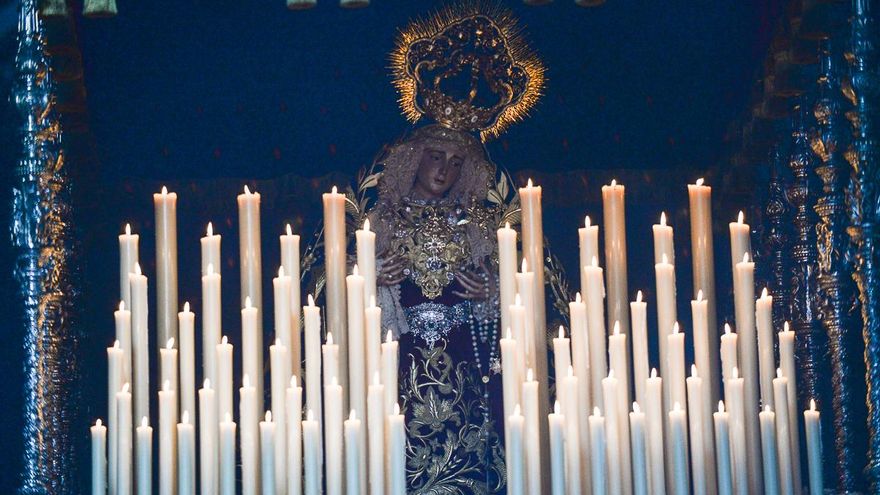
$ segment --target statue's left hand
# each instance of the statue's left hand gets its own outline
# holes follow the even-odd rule
[[[467,300],[476,301],[484,301],[490,299],[492,285],[494,281],[491,271],[488,268],[485,261],[481,261],[478,268],[474,270],[468,270],[464,269],[457,272],[455,278],[459,285],[464,290],[453,290],[452,294]]]

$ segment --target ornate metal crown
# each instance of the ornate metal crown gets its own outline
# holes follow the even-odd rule
[[[399,35],[396,48],[391,55],[393,82],[400,95],[399,101],[405,117],[414,123],[424,115],[449,128],[479,133],[484,141],[498,136],[512,123],[521,120],[540,97],[544,82],[544,66],[522,38],[520,29],[509,11],[479,3],[471,2],[444,8],[428,18],[411,22]]]

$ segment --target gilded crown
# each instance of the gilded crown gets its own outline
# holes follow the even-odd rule
[[[400,94],[400,103],[405,116],[412,122],[418,121],[423,115],[448,128],[479,133],[484,141],[500,135],[510,124],[523,118],[540,97],[544,82],[544,66],[522,39],[517,23],[508,11],[472,3],[444,8],[428,19],[412,22],[399,36],[397,46],[391,57],[394,83]]]

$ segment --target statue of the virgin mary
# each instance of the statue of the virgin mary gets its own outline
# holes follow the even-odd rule
[[[376,204],[366,213],[377,233],[379,301],[384,325],[400,338],[400,401],[407,428],[407,483],[410,494],[492,494],[505,492],[503,420],[499,348],[496,228],[517,214],[516,199],[511,202],[507,176],[490,161],[482,142],[498,135],[536,102],[543,83],[543,69],[537,58],[526,48],[508,11],[471,5],[446,8],[428,19],[414,22],[402,32],[391,60],[394,77],[404,115],[414,122],[425,118],[435,122],[417,128],[388,150],[376,163],[381,167]]]

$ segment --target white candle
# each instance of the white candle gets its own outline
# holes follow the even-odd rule
[[[303,308],[305,332],[305,369],[306,375],[305,379],[306,409],[313,412],[317,418],[322,418],[321,395],[322,386],[321,381],[322,355],[321,343],[321,323],[320,308],[316,306],[312,294],[307,297],[308,305]]]
[[[686,454],[687,447],[686,424],[685,412],[681,407],[680,403],[675,401],[672,410],[668,413],[670,437],[672,448],[671,477],[673,481],[672,485],[673,489],[672,492],[676,495],[686,495],[688,492],[688,470]]]
[[[595,495],[603,495],[607,493],[606,488],[606,478],[607,474],[606,461],[605,420],[602,416],[598,407],[595,407],[589,421],[591,444],[591,454],[590,459],[591,467],[592,493]]]
[[[643,299],[643,295],[641,289],[637,293],[636,300],[630,303],[631,316],[633,356],[633,370],[635,386],[636,401],[642,404],[645,404],[645,382],[649,375],[649,367],[647,329],[647,304]]]
[[[760,396],[762,404],[769,405],[772,409],[776,409],[774,401],[772,381],[776,371],[774,352],[772,310],[773,297],[769,295],[767,289],[763,288],[760,298],[756,302],[756,319],[760,385]]]
[[[130,224],[125,225],[124,233],[119,235],[119,239],[120,261],[119,265],[120,273],[120,300],[125,302],[126,306],[131,307],[131,301],[129,279],[129,274],[134,271],[134,266],[139,260],[138,248],[139,234],[132,234]]]
[[[591,374],[591,398],[594,406],[604,409],[604,402],[601,383],[607,372],[606,348],[606,335],[604,317],[604,310],[602,302],[604,296],[602,270],[598,265],[598,261],[594,258],[589,266],[584,268],[587,282],[586,303],[587,308],[588,330],[590,338],[589,343],[589,362]]]
[[[529,368],[526,374],[526,379],[522,386],[523,415],[525,420],[524,431],[525,444],[527,448],[525,454],[527,470],[528,493],[541,493],[542,487],[541,453],[538,447],[540,436],[539,424],[541,420],[539,406],[538,383],[534,378],[533,370]]]
[[[654,245],[654,263],[660,263],[665,255],[669,263],[674,265],[675,261],[674,251],[673,228],[667,224],[667,220],[665,212],[661,212],[660,223],[652,226]]]
[[[732,369],[732,377],[726,382],[725,396],[731,408],[730,417],[731,427],[730,425],[731,448],[735,493],[744,495],[750,493],[749,480],[754,473],[749,470],[747,458],[749,454],[748,449],[745,429],[744,392],[744,379],[739,377],[738,367]]]
[[[276,492],[275,464],[274,453],[275,455],[276,431],[276,425],[272,420],[272,413],[270,409],[265,412],[265,420],[259,423],[260,435],[261,463],[261,483],[263,495],[279,495],[284,492]]]
[[[188,302],[184,303],[183,311],[178,313],[179,335],[179,348],[178,361],[180,376],[179,389],[179,394],[180,406],[182,410],[196,411],[195,396],[195,376],[194,315],[190,310],[190,306]]]
[[[520,384],[522,380],[518,366],[517,357],[517,346],[522,345],[513,338],[510,328],[508,328],[506,336],[501,338],[499,343],[501,356],[503,396],[505,417],[509,416],[513,413],[513,408],[520,403],[519,390]]]
[[[629,414],[629,419],[631,434],[632,468],[633,478],[633,493],[636,495],[648,495],[648,477],[646,460],[645,415],[641,410],[637,402],[632,403],[632,410]]]
[[[507,468],[506,472],[507,476],[508,492],[511,495],[523,495],[525,487],[525,469],[523,456],[524,418],[521,414],[519,403],[514,408],[513,414],[508,416],[506,429],[509,433],[509,443],[507,451],[509,454],[507,458]]]
[[[244,300],[246,305],[241,309],[242,331],[242,374],[257,378],[251,378],[251,383],[255,390],[257,397],[261,398],[256,405],[255,416],[257,422],[253,423],[255,429],[259,419],[263,414],[263,396],[264,372],[263,349],[259,346],[262,339],[257,336],[259,331],[258,327],[259,311],[252,305],[249,297]],[[216,337],[219,344],[220,335],[218,328]]]
[[[598,237],[598,225],[593,225],[590,216],[586,215],[584,221],[584,227],[578,228],[579,250],[580,289],[584,293],[586,289],[586,280],[583,268],[592,264],[592,258],[599,258]]]
[[[227,336],[223,336],[220,343],[215,347],[217,355],[216,361],[217,365],[217,391],[218,417],[225,417],[226,413],[233,414],[232,403],[233,388],[232,379],[233,345],[228,342]]]
[[[117,411],[119,434],[118,438],[117,489],[116,493],[122,495],[132,494],[133,481],[132,476],[132,397],[129,384],[125,383],[115,397]],[[148,478],[151,476],[142,476],[141,467],[141,432],[138,428],[138,494],[145,493],[140,490],[142,478]],[[151,472],[148,468],[146,472]]]
[[[718,402],[718,411],[712,414],[715,428],[714,435],[716,445],[717,459],[716,465],[717,469],[718,491],[719,495],[731,495],[733,492],[733,484],[731,472],[731,450],[729,434],[729,413],[725,411],[723,400]]]
[[[219,493],[222,495],[235,495],[235,476],[236,472],[235,465],[235,441],[236,425],[232,420],[231,415],[227,415],[219,425],[220,450],[219,455],[220,462]]]
[[[385,466],[384,462],[385,452],[385,426],[384,387],[380,379],[380,375],[378,371],[373,374],[373,380],[368,389],[367,411],[368,415],[367,422],[369,429],[368,442],[369,464],[369,493],[381,494],[385,492]]]
[[[618,402],[616,406],[619,448],[620,448],[621,478],[623,493],[632,494],[632,472],[628,413],[631,402],[630,398],[627,359],[628,354],[627,349],[626,335],[620,333],[619,322],[614,322],[613,333],[609,337],[609,368],[618,382],[616,394]],[[606,410],[606,416],[610,414]]]
[[[323,194],[324,222],[324,240],[326,279],[325,293],[327,330],[337,336],[339,342],[344,344],[348,342],[346,319],[346,253],[345,200],[344,195],[337,192],[335,185],[331,192]],[[340,347],[340,356],[341,362],[344,367],[341,371],[340,382],[347,391],[348,368],[347,346]]]
[[[215,392],[211,387],[210,379],[205,378],[203,388],[199,390],[199,404],[200,442],[199,446],[200,458],[200,469],[201,493],[216,493],[218,489],[218,481],[221,472],[218,468],[219,461],[218,448],[218,433],[223,429],[219,427],[217,412],[217,401]]]
[[[376,277],[376,257],[375,250],[376,234],[370,230],[370,223],[369,219],[365,219],[362,229],[356,230],[356,245],[357,265],[360,270],[360,274],[364,277],[363,300],[368,301],[376,297],[377,290]]]
[[[715,274],[711,200],[711,186],[704,185],[704,181],[701,177],[695,184],[688,185],[691,234],[691,251],[693,271],[693,290],[696,294],[702,292],[707,302],[706,317],[707,340],[710,344],[709,348],[714,349],[718,341],[716,308]],[[704,386],[709,393],[709,411],[719,396],[717,382],[719,374],[719,363],[717,355],[713,352],[709,354],[710,361],[709,366],[696,362],[705,378]]]
[[[810,409],[804,411],[806,437],[808,462],[809,482],[810,490],[811,495],[821,495],[824,490],[824,486],[822,468],[822,447],[820,413],[816,409],[815,399],[810,399]]]
[[[405,449],[406,441],[406,434],[404,422],[404,416],[400,412],[399,404],[395,403],[392,414],[388,416],[387,426],[389,447],[389,486],[391,495],[405,495],[407,489],[406,472],[405,468],[406,458],[406,453]]]
[[[672,332],[677,319],[676,299],[677,301],[674,267],[666,258],[662,258],[660,263],[655,264],[656,289],[658,324],[658,340],[660,368],[660,374],[668,379],[672,377],[669,371],[668,337]],[[671,386],[664,390],[664,411],[670,410],[672,405],[671,392]]]
[[[712,435],[711,422],[709,418],[710,411],[704,411],[704,399],[707,394],[703,388],[704,381],[697,373],[697,366],[691,365],[691,375],[686,379],[687,391],[687,415],[691,453],[689,457],[691,462],[691,471],[693,475],[693,492],[697,495],[715,493],[715,477],[712,469],[706,469],[714,464],[714,453],[711,447],[714,443],[713,439],[706,435]]]
[[[242,387],[240,389],[240,429],[242,492],[245,495],[255,495],[260,492],[259,417],[256,413],[258,409],[256,390],[251,384],[248,374],[244,374]]]
[[[505,226],[497,230],[498,254],[498,269],[499,297],[501,316],[501,329],[508,329],[512,324],[510,312],[510,307],[514,302],[515,294],[517,293],[516,286],[517,247],[516,246],[517,236],[516,231],[511,228],[508,222]]]
[[[119,342],[122,353],[122,366],[121,370],[122,374],[122,383],[131,383],[132,377],[132,330],[131,313],[127,308],[131,306],[120,300],[118,310],[114,311],[115,335],[115,339]]]
[[[350,409],[354,410],[358,418],[367,418],[366,406],[367,382],[368,378],[366,363],[365,330],[364,316],[365,306],[364,296],[365,286],[365,278],[360,274],[358,265],[354,265],[352,274],[346,277],[347,301],[348,343],[348,402]],[[360,486],[367,486],[367,454],[366,449],[361,449],[359,453],[360,459],[359,469],[360,477]],[[358,430],[360,436],[359,445],[366,445],[366,429],[362,428]]]
[[[346,463],[345,469],[346,477],[346,493],[349,495],[361,495],[360,474],[360,453],[362,449],[360,444],[361,430],[361,420],[357,418],[355,410],[352,409],[348,419],[344,421],[344,431]]]
[[[382,311],[380,307],[376,306],[376,301],[374,296],[368,302],[368,307],[364,310],[365,324],[366,379],[368,379],[381,370],[381,353],[382,331],[381,327]]]
[[[154,203],[156,234],[157,316],[156,324],[159,342],[164,342],[171,338],[177,338],[177,320],[176,316],[178,305],[178,286],[176,201],[178,196],[173,192],[168,192],[167,188],[163,186],[161,192],[153,195]]]
[[[779,459],[779,474],[780,492],[785,495],[793,495],[795,491],[794,478],[792,471],[793,467],[792,459],[795,452],[792,448],[792,435],[790,429],[788,395],[789,382],[788,378],[784,377],[781,369],[777,369],[777,377],[773,379],[774,402],[776,406],[776,431]]]
[[[565,418],[562,413],[560,403],[557,399],[554,406],[554,411],[548,415],[550,438],[551,472],[551,486],[553,495],[566,495],[565,464]]]
[[[585,466],[582,462],[588,462],[585,454],[582,460],[581,451],[581,439],[585,440],[584,447],[589,448],[588,421],[584,428],[588,431],[586,436],[581,435],[579,416],[580,412],[579,397],[579,378],[574,375],[573,368],[569,367],[568,374],[557,383],[558,396],[561,397],[562,413],[569,420],[565,422],[565,445],[567,493],[573,495],[581,493],[585,486],[589,486],[589,469],[583,470]],[[587,478],[582,480],[581,475],[582,471]]]
[[[589,458],[589,415],[592,408],[590,353],[590,335],[588,331],[587,321],[586,304],[582,302],[580,293],[576,293],[575,301],[569,303],[571,328],[572,362],[574,374],[577,378],[577,425],[580,439],[576,444],[580,452],[580,471],[584,473],[582,486],[584,493],[590,493],[591,489]]]
[[[92,478],[91,487],[91,493],[94,495],[102,495],[106,493],[108,483],[107,474],[107,454],[106,450],[107,440],[107,427],[103,425],[101,419],[97,419],[94,426],[90,427],[91,447],[91,474]]]
[[[263,310],[262,297],[260,213],[260,196],[258,192],[251,193],[249,189],[245,184],[243,193],[237,196],[239,224],[240,282],[240,304],[244,308],[246,298],[250,297],[252,305],[256,308],[261,315]],[[262,317],[257,318],[257,348],[262,350]],[[262,394],[262,386],[256,389]],[[259,384],[259,380],[254,382]]]
[[[720,391],[717,384],[718,376],[717,354],[718,342],[717,330],[710,332],[708,324],[708,310],[709,302],[705,299],[701,289],[697,294],[697,299],[691,301],[693,328],[694,361],[701,374],[703,393],[702,399],[705,422],[710,427],[704,438],[711,438],[711,416],[713,404],[717,403]]]
[[[107,348],[108,366],[108,386],[107,390],[109,438],[107,458],[110,464],[106,467],[108,476],[107,485],[111,494],[115,494],[117,490],[117,478],[118,470],[117,463],[118,459],[119,431],[119,423],[116,404],[116,394],[121,388],[123,381],[123,366],[124,354],[117,339],[112,347]],[[128,423],[131,424],[131,418]]]
[[[149,424],[147,417],[142,417],[140,425],[136,430],[137,437],[136,441],[137,487],[137,495],[152,495],[152,441],[153,429]],[[121,487],[118,493],[130,493],[130,485],[125,488]],[[130,440],[128,441],[129,451],[127,459],[130,463]],[[129,476],[129,484],[131,479]]]
[[[627,260],[625,210],[624,196],[625,188],[612,180],[610,185],[602,186],[605,242],[605,264],[608,269],[607,280],[607,313],[609,326],[615,321],[621,321],[621,332],[627,335],[629,319],[628,311]]]
[[[731,241],[731,249],[732,271],[735,275],[736,271],[736,265],[742,260],[744,255],[751,253],[750,232],[750,228],[749,224],[744,223],[744,214],[740,210],[736,222],[731,222],[729,226]]]
[[[222,236],[214,233],[212,222],[208,222],[206,229],[206,235],[200,238],[201,254],[201,275],[203,276],[208,273],[207,266],[211,265],[218,274],[222,265],[221,252],[221,244]]]
[[[681,405],[686,405],[686,383],[685,376],[684,335],[680,330],[678,322],[673,324],[672,333],[667,336],[667,368],[666,383],[669,390],[669,395],[673,403],[677,402]]]
[[[790,330],[788,322],[784,322],[783,330],[778,333],[780,367],[783,375],[788,380],[787,395],[789,430],[791,438],[791,453],[793,481],[796,495],[800,495],[803,487],[801,471],[800,448],[797,403],[797,384],[794,352],[795,334]]]
[[[746,252],[742,262],[737,264],[734,280],[734,292],[739,358],[738,368],[744,381],[744,390],[745,430],[748,453],[747,459],[749,472],[750,493],[758,493],[762,486],[760,427],[756,413],[759,409],[759,373],[757,355],[757,342],[755,325],[754,264]]]
[[[623,493],[624,477],[622,466],[622,444],[620,436],[618,402],[618,381],[611,370],[606,378],[602,380],[605,409],[606,456],[608,471],[608,494],[613,495],[619,495]]]
[[[289,495],[300,495],[302,491],[302,477],[303,473],[302,464],[303,459],[302,424],[302,398],[303,390],[298,384],[296,374],[290,379],[290,386],[286,391],[287,430],[287,459],[288,463],[286,473],[288,478],[287,483]]]
[[[381,376],[384,387],[385,399],[385,409],[386,413],[392,410],[398,399],[398,349],[399,343],[393,340],[390,329],[387,333],[385,342],[381,345],[382,376]]]
[[[194,425],[189,422],[189,411],[183,411],[181,418],[181,422],[177,424],[178,450],[178,494],[195,494],[195,457],[196,453],[195,446],[195,432]]]
[[[270,348],[271,386],[271,409],[274,413],[275,433],[276,437],[274,458],[275,464],[274,478],[277,492],[281,494],[287,494],[287,440],[286,389],[290,382],[290,360],[287,347],[277,338],[274,344]]]
[[[514,304],[510,306],[511,324],[509,328],[513,339],[517,342],[516,353],[517,367],[520,371],[520,383],[524,377],[525,371],[528,368],[526,355],[529,342],[525,329],[526,321],[526,308],[522,303],[522,299],[520,294],[516,293],[514,299]],[[519,278],[519,273],[515,275]]]
[[[530,178],[525,188],[519,188],[519,194],[522,207],[522,236],[523,256],[533,274],[532,282],[533,308],[532,318],[535,330],[534,341],[536,349],[544,349],[546,345],[544,328],[545,324],[544,273],[543,236],[541,201],[542,191],[541,186],[534,186]],[[539,376],[547,376],[546,367],[546,354],[541,353],[534,356],[534,362],[530,364],[535,369]],[[547,414],[546,406],[542,406],[542,414]]]
[[[724,332],[721,337],[720,353],[722,369],[722,383],[726,386],[727,381],[732,378],[732,369],[738,368],[737,351],[737,334],[732,332],[729,324],[725,323],[724,328]]]
[[[535,310],[534,273],[530,271],[528,261],[524,258],[521,265],[521,271],[515,275],[517,286],[517,294],[524,309],[522,315],[524,319],[521,324],[523,331],[523,337],[522,342],[524,346],[526,362],[525,366],[534,370],[536,342],[537,342],[535,321],[531,316]],[[520,340],[515,331],[514,336],[519,342]]]
[[[178,392],[178,351],[174,348],[175,338],[170,338],[166,343],[165,347],[160,350],[160,383],[169,382],[171,391]],[[174,407],[176,411],[180,411],[177,401],[178,398],[176,393]]]
[[[206,273],[202,278],[202,327],[203,377],[211,379],[214,384],[218,383],[216,356],[216,345],[220,343],[222,318],[221,277],[212,264],[206,266]],[[256,333],[249,329],[242,312],[243,319],[242,324],[243,339],[246,343],[248,336]],[[256,324],[256,317],[253,322]]]
[[[176,427],[177,423],[176,402],[176,393],[170,389],[170,382],[165,380],[159,393],[159,492],[163,495],[171,495],[176,493],[177,481],[176,471],[177,467],[177,450]]]
[[[568,370],[572,365],[571,360],[570,339],[565,337],[564,328],[560,325],[558,332],[558,337],[553,338],[554,360],[554,370],[556,379],[560,380],[566,375]]]
[[[273,279],[273,292],[275,335],[276,339],[280,339],[282,345],[289,351],[293,349],[293,333],[291,325],[292,321],[291,316],[291,306],[290,308],[292,280],[282,265],[278,271],[278,276]],[[288,353],[286,356],[287,363],[283,371],[289,374],[282,378],[285,385],[289,379],[289,375],[292,371],[291,358]],[[282,415],[279,411],[275,411],[276,421]],[[278,432],[279,438],[282,433],[279,427]]]
[[[343,491],[343,409],[343,390],[334,377],[329,384],[325,385],[324,398],[324,423],[326,466],[326,485],[328,495],[341,495]]]
[[[132,322],[132,350],[133,364],[132,373],[133,381],[131,382],[134,399],[134,417],[149,416],[149,357],[148,302],[148,286],[147,277],[141,274],[140,265],[136,263],[133,272],[129,276],[131,286],[132,308],[131,318]]]
[[[663,426],[664,422],[663,405],[662,378],[657,376],[656,369],[652,369],[650,376],[646,383],[645,392],[646,398],[647,440],[650,490],[651,494],[665,494],[665,468],[664,449]]]
[[[314,414],[310,408],[307,413],[306,419],[302,421],[304,453],[304,467],[305,495],[319,495],[321,492],[321,461],[320,446],[321,442],[318,422],[314,418]]]
[[[300,261],[300,236],[293,234],[290,224],[286,224],[286,233],[280,236],[281,262],[285,274],[291,278],[290,295],[290,317],[291,341],[289,346],[291,361],[291,373],[297,376],[301,376],[301,361],[302,357],[301,334],[301,326],[300,322],[302,311],[300,281],[301,276]]]
[[[769,405],[765,405],[764,410],[759,413],[759,418],[762,443],[764,486],[764,494],[771,495],[779,494],[777,446],[776,439],[775,414],[771,409]]]
[[[339,347],[336,343],[332,332],[327,331],[326,343],[322,345],[323,381],[323,386],[327,386],[334,381],[339,382],[339,365],[338,361]]]

